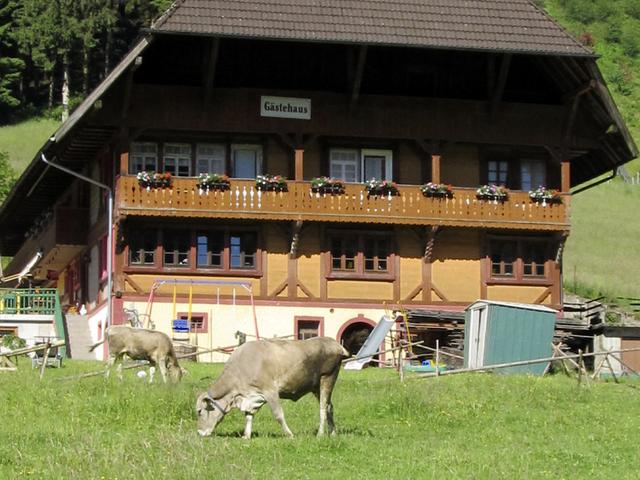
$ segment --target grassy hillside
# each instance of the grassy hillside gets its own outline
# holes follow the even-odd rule
[[[564,287],[587,296],[596,296],[603,293],[612,298],[618,295],[640,297],[640,255],[638,255],[638,244],[640,240],[640,226],[638,210],[640,206],[640,185],[628,185],[619,180],[614,180],[579,194],[572,198],[571,220],[572,224],[572,231],[567,243],[564,256]]]
[[[219,365],[189,364],[190,375],[178,386],[146,385],[129,372],[123,383],[98,377],[77,381],[58,382],[52,378],[99,366],[96,362],[70,363],[60,371],[48,370],[42,383],[26,364],[20,372],[0,374],[0,400],[3,410],[0,432],[6,444],[0,451],[0,478],[138,478],[142,479],[241,478],[344,479],[419,478],[494,479],[533,478],[637,478],[637,447],[631,442],[640,428],[640,404],[635,384],[599,383],[590,388],[580,387],[575,380],[557,376],[545,378],[480,374],[413,380],[401,384],[393,370],[369,369],[362,372],[341,372],[334,394],[335,419],[338,430],[337,437],[317,439],[318,407],[312,394],[296,402],[282,401],[287,421],[296,438],[287,440],[266,406],[257,414],[253,424],[254,438],[248,442],[240,438],[245,419],[235,410],[220,425],[216,436],[202,439],[196,433],[194,405],[196,397],[220,371]]]
[[[18,172],[22,172],[33,158],[38,150],[55,131],[58,127],[60,122],[46,118],[38,117],[17,124],[0,127],[0,151],[8,152],[10,165]]]
[[[636,142],[640,142],[640,1],[636,0],[544,0],[538,2],[562,25],[577,38],[582,40],[600,56],[598,64],[613,96]],[[626,166],[632,173],[640,171],[640,160],[635,160]]]

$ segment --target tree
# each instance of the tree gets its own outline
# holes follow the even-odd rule
[[[15,109],[20,105],[19,92],[19,83],[25,64],[20,58],[17,58],[18,51],[11,35],[11,18],[13,13],[16,8],[16,3],[12,0],[0,0],[0,123],[7,116],[10,111]]]

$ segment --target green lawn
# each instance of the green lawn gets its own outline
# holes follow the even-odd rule
[[[640,185],[628,185],[617,179],[579,194],[572,198],[571,218],[572,230],[567,243],[564,256],[564,283],[566,288],[574,290],[576,285],[578,291],[593,295],[601,293],[614,297],[615,295],[640,297],[640,257],[638,253],[638,243],[640,239]]]
[[[0,478],[164,479],[221,478],[315,478],[319,479],[490,478],[637,478],[637,433],[640,428],[640,394],[634,384],[599,383],[589,389],[563,376],[539,378],[480,374],[409,380],[402,385],[393,370],[368,369],[362,372],[341,372],[334,395],[335,415],[338,437],[315,439],[318,412],[316,400],[310,395],[295,403],[283,401],[287,420],[297,438],[286,439],[266,406],[254,420],[254,437],[250,442],[240,439],[244,419],[235,411],[220,425],[216,436],[203,439],[195,431],[194,397],[220,372],[220,365],[188,365],[191,372],[179,386],[147,385],[128,372],[123,383],[98,377],[76,381],[57,381],[53,378],[97,367],[97,362],[68,362],[61,371],[48,370],[42,383],[26,364],[18,373],[0,373],[0,434],[4,445],[0,450]]]
[[[12,166],[17,172],[21,173],[31,161],[40,148],[59,126],[60,122],[42,117],[42,118],[37,117],[14,125],[4,126],[0,127],[0,151],[6,151],[9,155],[9,159]]]

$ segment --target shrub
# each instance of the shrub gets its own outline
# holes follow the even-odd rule
[[[622,33],[620,43],[625,54],[631,57],[636,57],[640,51],[640,26],[635,22],[626,22],[622,28]]]
[[[0,205],[2,204],[14,185],[16,179],[16,175],[13,169],[9,163],[8,155],[5,151],[0,151]]]

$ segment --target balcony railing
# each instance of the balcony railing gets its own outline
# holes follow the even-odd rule
[[[174,178],[171,188],[141,188],[134,176],[119,177],[117,189],[117,205],[120,212],[130,215],[213,218],[237,218],[275,220],[301,220],[335,222],[354,222],[417,225],[437,225],[471,227],[549,230],[566,230],[569,226],[568,209],[569,195],[563,195],[560,203],[543,204],[532,201],[526,192],[511,191],[504,202],[478,199],[474,188],[453,188],[453,198],[439,198],[425,197],[417,185],[400,185],[398,196],[368,196],[362,184],[347,184],[344,194],[337,195],[312,193],[309,182],[288,181],[288,192],[266,192],[256,191],[253,180],[231,180],[231,188],[226,191],[200,191],[195,178]]]
[[[56,289],[49,289],[43,288],[41,289],[0,289],[0,314],[19,315],[54,315],[56,307],[57,293]]]

